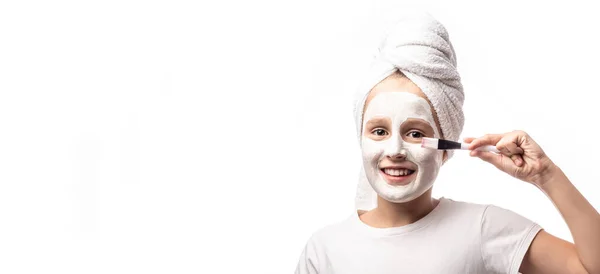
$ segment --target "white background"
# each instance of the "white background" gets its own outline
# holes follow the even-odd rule
[[[385,24],[406,7],[425,7],[447,27],[456,50],[466,95],[464,137],[522,129],[530,133],[597,209],[600,205],[598,162],[598,64],[600,60],[597,9],[571,1],[560,4],[504,1],[497,5],[419,1],[419,5],[398,1],[241,1],[5,1],[0,4],[0,273],[292,273],[305,242],[315,230],[345,218],[352,212],[360,159],[352,116],[353,94],[362,71],[366,70]],[[434,188],[434,196],[479,203],[490,203],[511,209],[541,224],[550,233],[571,240],[569,231],[550,201],[536,188],[505,175],[492,166],[459,152],[443,167]]]

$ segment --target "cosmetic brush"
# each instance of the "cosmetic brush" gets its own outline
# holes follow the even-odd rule
[[[429,138],[423,137],[421,146],[424,148],[436,149],[441,150],[468,150],[469,144],[440,139],[433,138]],[[489,152],[500,153],[495,146],[489,145],[485,145],[487,146],[482,146],[475,149],[475,150],[480,151],[487,151]]]

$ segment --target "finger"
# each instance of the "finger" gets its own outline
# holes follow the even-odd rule
[[[510,156],[511,159],[516,166],[520,167],[522,166],[524,162],[522,156],[518,154],[513,154],[515,155]]]
[[[471,137],[467,137],[462,140],[466,143],[470,143],[477,138]]]
[[[527,140],[533,141],[529,135],[525,132],[520,130],[517,130],[512,132],[513,136],[514,135],[513,141],[516,145],[520,151],[519,155],[520,154],[523,154],[524,152],[523,146],[527,143]]]
[[[515,142],[512,142],[505,145],[508,150],[512,155],[517,154],[515,155],[520,155],[524,153],[523,149],[518,146]]]
[[[512,155],[511,153],[505,145],[497,145],[496,148],[503,154],[510,157]]]
[[[475,149],[478,147],[486,145],[494,145],[494,146],[501,140],[503,135],[499,134],[487,134],[482,137],[475,139],[470,143],[469,148],[471,150]]]
[[[512,134],[510,134],[502,139],[496,146],[500,151],[504,154],[508,156],[519,154],[519,155],[524,153],[523,149],[519,147],[517,143],[519,136]]]

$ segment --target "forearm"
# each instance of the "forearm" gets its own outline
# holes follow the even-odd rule
[[[567,224],[573,237],[574,243],[581,262],[588,272],[593,274],[600,273],[600,215],[594,208],[576,188],[569,180],[558,167],[538,184],[542,190],[551,200],[557,208]]]

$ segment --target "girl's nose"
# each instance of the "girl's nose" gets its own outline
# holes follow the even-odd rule
[[[393,159],[401,159],[406,158],[407,152],[405,148],[403,147],[404,145],[404,141],[400,138],[391,138],[388,146],[386,149],[386,156],[387,156]]]
[[[389,155],[390,159],[393,160],[405,160],[407,156],[407,153],[405,149],[401,149],[398,153],[396,153]]]

